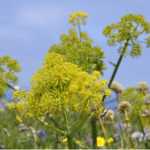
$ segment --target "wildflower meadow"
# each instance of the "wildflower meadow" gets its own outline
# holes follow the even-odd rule
[[[31,88],[29,92],[16,85],[19,83],[19,78],[14,74],[22,70],[18,61],[13,59],[9,56],[0,57],[0,121],[0,148],[3,149],[150,149],[150,96],[149,85],[141,79],[134,87],[129,87],[126,89],[116,81],[114,79],[121,64],[123,57],[142,57],[142,44],[150,48],[150,35],[142,41],[137,40],[141,34],[150,34],[150,23],[145,20],[144,16],[137,14],[127,14],[121,18],[118,22],[106,26],[103,30],[103,35],[108,38],[107,42],[109,46],[113,46],[120,45],[118,52],[120,56],[116,64],[110,62],[114,70],[109,81],[101,78],[106,67],[103,60],[105,58],[103,49],[98,46],[92,47],[93,39],[89,37],[88,33],[81,31],[80,25],[86,25],[86,21],[88,14],[81,11],[70,14],[69,22],[75,27],[69,30],[69,34],[64,34],[60,36],[61,43],[59,45],[55,44],[51,46],[43,60],[43,66],[38,69],[34,74],[30,80]],[[116,108],[106,109],[104,105],[106,99],[110,98],[111,94],[110,90],[114,90],[118,104]],[[9,89],[14,90],[13,95],[13,103],[6,100],[4,92]],[[15,103],[16,99],[20,102]]]

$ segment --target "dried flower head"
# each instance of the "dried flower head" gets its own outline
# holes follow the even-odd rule
[[[149,94],[145,96],[143,102],[145,103],[143,104],[149,105],[150,103],[150,94]]]
[[[127,113],[130,113],[131,108],[131,104],[130,103],[126,101],[124,101],[120,102],[120,104],[118,106],[118,110],[121,111],[119,112],[125,114],[125,110]]]
[[[136,88],[136,92],[137,90],[139,92],[148,90],[149,87],[147,83],[145,82],[139,82]]]
[[[114,112],[112,110],[108,110],[105,116],[106,118],[106,119],[110,120],[114,118]]]
[[[110,87],[110,89],[111,89],[117,93],[121,93],[124,89],[123,86],[118,83],[119,82],[113,81]]]
[[[31,126],[29,127],[30,131],[30,132],[33,136],[35,141],[37,141],[36,130],[36,129]]]
[[[149,117],[149,114],[147,109],[143,111],[142,116],[143,117]]]
[[[10,136],[10,134],[6,128],[3,128],[2,131],[8,136]]]
[[[96,105],[92,105],[91,107],[90,105],[91,112],[97,111],[95,110],[99,108],[98,105],[94,106]]]

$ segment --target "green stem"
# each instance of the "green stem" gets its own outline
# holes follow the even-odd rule
[[[122,129],[121,129],[121,135],[123,139],[123,142],[125,138],[124,138],[124,132],[122,131]],[[120,112],[119,112],[119,122],[121,122],[121,119],[120,119],[121,117],[120,117]],[[125,144],[123,143],[123,145],[125,150]],[[120,127],[121,128],[121,127]]]
[[[107,137],[103,123],[101,118],[100,117],[99,115],[98,118],[99,116],[99,121],[103,130],[105,139],[108,147],[109,147],[110,150],[111,148],[111,147],[108,141],[107,142]]]
[[[51,128],[56,131],[62,134],[62,135],[66,135],[66,132],[62,131],[59,129],[50,125],[49,124],[38,117],[36,117],[39,121],[50,128]]]
[[[97,149],[97,134],[96,121],[96,117],[92,117],[91,119],[91,123],[92,133],[93,145],[92,144],[93,149]]]
[[[69,124],[67,112],[66,108],[62,105],[62,110],[64,118],[65,123],[67,130],[69,128]],[[62,82],[60,81],[60,77],[59,79],[59,83],[60,95],[62,92]]]
[[[73,142],[73,141],[72,137],[68,136],[67,137],[68,145],[69,149],[74,149]]]
[[[83,119],[79,120],[75,123],[73,123],[75,124],[71,126],[67,131],[67,135],[71,136],[72,138],[74,135],[82,126],[90,116],[90,114],[86,115],[86,114],[81,118]]]
[[[145,135],[142,123],[139,112],[137,110],[137,115],[140,122],[140,125],[142,129],[143,133],[143,135]],[[146,144],[145,142],[145,147],[148,148],[147,142]]]
[[[6,85],[13,90],[16,91],[16,89],[8,83],[6,81]]]
[[[80,39],[80,44],[81,42],[81,31],[79,23],[78,24],[77,22],[79,31]]]
[[[120,56],[120,57],[117,63],[113,73],[109,82],[108,87],[110,88],[112,82],[115,76],[120,64],[124,54],[126,51],[126,49],[129,43],[129,39],[128,38],[125,44],[121,55]],[[107,95],[104,95],[102,101],[103,103],[104,101],[104,100],[106,96]]]

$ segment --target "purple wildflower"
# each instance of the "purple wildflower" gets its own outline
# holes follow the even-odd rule
[[[27,129],[23,123],[22,122],[19,126],[19,130],[23,132],[26,131],[27,131]]]
[[[117,122],[114,127],[118,132],[120,132],[124,130],[124,126],[122,122]]]
[[[86,143],[92,144],[93,142],[94,141],[90,138],[88,136],[85,140]]]
[[[115,133],[114,132],[113,137],[117,142],[119,138],[118,139],[118,135],[119,134]]]
[[[143,129],[144,131],[145,136],[146,135],[148,130],[147,130],[145,126]]]
[[[140,142],[142,142],[142,137],[139,137],[138,140]]]
[[[38,130],[37,132],[42,139],[46,139],[47,137],[46,133],[44,133],[46,132],[42,130]]]

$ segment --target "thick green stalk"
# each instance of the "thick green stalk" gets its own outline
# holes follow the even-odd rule
[[[66,108],[62,105],[62,110],[64,118],[65,123],[67,130],[69,127],[69,123],[68,116]],[[62,92],[62,83],[59,78],[59,85],[60,95]]]
[[[68,136],[67,137],[68,141],[67,139],[68,143],[69,150],[70,149],[74,149],[73,141],[72,137]]]
[[[127,40],[124,46],[122,54],[121,54],[116,66],[111,78],[109,82],[108,87],[110,88],[112,82],[118,69],[124,54],[128,45],[129,41],[130,40]],[[96,124],[96,120],[93,120],[91,123],[92,130],[94,128],[95,128],[95,132],[97,132],[96,126],[93,125]],[[96,141],[97,143],[97,137],[93,137],[93,141]],[[105,98],[106,96],[106,95],[104,95],[102,101],[103,103]],[[94,122],[95,122],[95,123],[94,124]]]
[[[121,55],[120,56],[120,57],[117,63],[113,73],[109,82],[108,87],[110,88],[112,82],[115,77],[115,76],[120,64],[124,54],[126,51],[126,49],[129,43],[129,39],[128,38],[125,44]],[[104,100],[106,96],[107,95],[104,95],[102,101],[103,103],[104,101]]]
[[[97,134],[96,121],[95,122],[96,117],[92,117],[91,120],[92,133],[93,145],[92,144],[93,149],[97,149]]]
[[[81,42],[81,31],[79,23],[78,24],[77,22],[79,31],[80,39],[80,44]]]
[[[85,113],[80,121],[79,119],[76,123],[73,123],[75,124],[71,126],[67,131],[67,135],[71,136],[72,138],[76,132],[79,131],[79,130],[86,121],[90,116],[90,114],[86,115]]]
[[[11,89],[15,91],[16,91],[16,89],[8,83],[6,81],[7,86]]]

